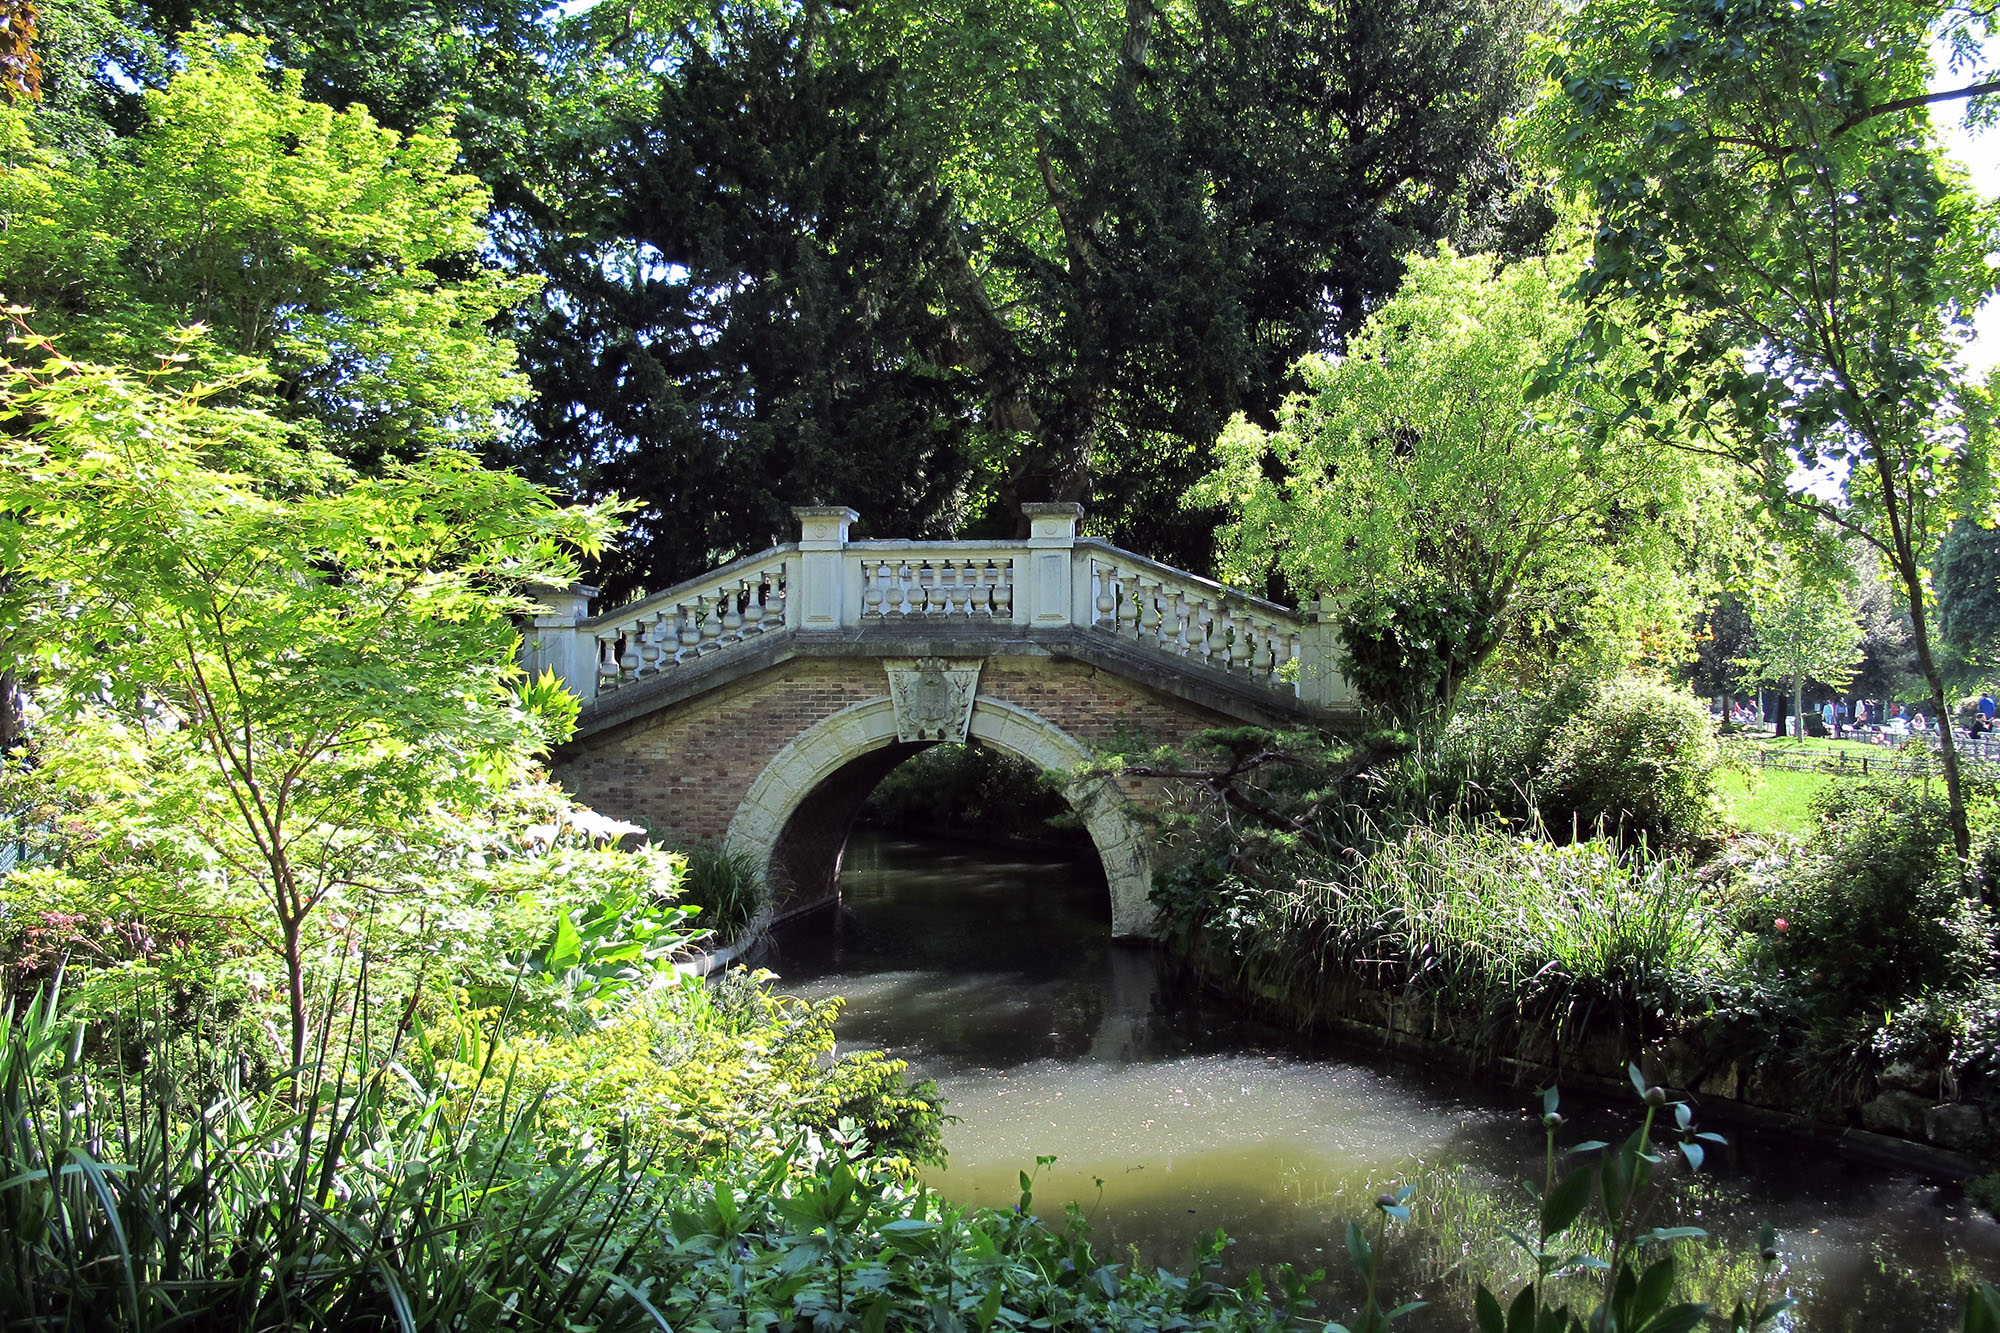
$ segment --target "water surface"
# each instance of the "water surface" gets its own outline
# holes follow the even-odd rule
[[[1053,1216],[1068,1199],[1084,1205],[1101,1249],[1186,1271],[1199,1236],[1228,1231],[1230,1273],[1283,1262],[1335,1270],[1319,1313],[1347,1316],[1342,1230],[1388,1185],[1416,1183],[1416,1217],[1390,1241],[1397,1291],[1438,1302],[1406,1326],[1414,1330],[1466,1328],[1469,1274],[1507,1260],[1493,1233],[1519,1211],[1519,1177],[1543,1169],[1537,1099],[1335,1046],[1309,1043],[1193,993],[1162,956],[1109,940],[1109,901],[1096,868],[964,844],[856,834],[844,858],[842,910],[785,926],[769,963],[795,994],[846,997],[840,1040],[888,1050],[938,1082],[957,1121],[945,1130],[949,1164],[928,1182],[955,1201],[1009,1207],[1019,1198],[1018,1172],[1035,1171],[1035,1210]],[[1955,1187],[1850,1161],[1795,1141],[1731,1134],[1732,1144],[1664,1206],[1657,1221],[1706,1226],[1718,1243],[1688,1250],[1701,1282],[1721,1294],[1743,1281],[1759,1218],[1784,1232],[1785,1280],[1802,1303],[1787,1326],[1801,1333],[1955,1329],[1962,1289],[1975,1278],[2000,1279],[2000,1228],[1965,1205]],[[1624,1108],[1571,1106],[1570,1140],[1619,1137],[1635,1123]]]

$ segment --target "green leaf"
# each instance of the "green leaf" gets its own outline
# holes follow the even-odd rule
[[[1576,1221],[1590,1200],[1595,1173],[1590,1166],[1581,1166],[1571,1170],[1559,1179],[1542,1204],[1540,1215],[1540,1229],[1545,1240],[1552,1240],[1567,1231]]]
[[[1374,1276],[1372,1248],[1358,1224],[1350,1220],[1346,1225],[1345,1242],[1351,1261],[1356,1272],[1365,1282],[1372,1281]]]

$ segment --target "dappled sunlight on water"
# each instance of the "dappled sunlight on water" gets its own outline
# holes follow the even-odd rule
[[[1096,868],[954,844],[856,835],[843,864],[843,910],[784,927],[767,962],[795,994],[846,997],[840,1041],[889,1050],[937,1081],[957,1122],[945,1131],[950,1164],[928,1182],[959,1203],[1013,1206],[1023,1170],[1033,1174],[1034,1211],[1055,1218],[1072,1199],[1085,1210],[1100,1250],[1186,1271],[1199,1238],[1222,1228],[1232,1236],[1228,1273],[1286,1262],[1347,1277],[1341,1235],[1392,1182],[1418,1185],[1414,1225],[1391,1239],[1391,1289],[1437,1302],[1402,1327],[1414,1332],[1467,1328],[1470,1276],[1513,1262],[1496,1230],[1525,1220],[1518,1177],[1542,1172],[1536,1099],[1336,1048],[1314,1047],[1192,994],[1154,952],[1110,942],[1108,899]],[[1974,1214],[1955,1189],[1862,1164],[1795,1141],[1739,1136],[1652,1221],[1707,1227],[1718,1242],[1685,1248],[1701,1296],[1733,1299],[1760,1219],[1783,1231],[1796,1333],[1952,1330],[1965,1283],[2000,1277],[2000,1227]],[[1571,1106],[1570,1140],[1619,1137],[1632,1126],[1625,1107]],[[1336,1284],[1319,1313],[1343,1318],[1353,1296]]]

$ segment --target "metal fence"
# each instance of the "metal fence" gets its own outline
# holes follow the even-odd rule
[[[1860,776],[1879,775],[1919,776],[1940,774],[1943,767],[1937,750],[1928,746],[1906,745],[1899,747],[1881,746],[1882,754],[1841,750],[1813,749],[1809,741],[1796,749],[1759,745],[1755,751],[1757,768],[1785,771],[1830,773]],[[2000,748],[1988,745],[1977,748],[1960,740],[1959,750],[1962,767],[2000,765]]]

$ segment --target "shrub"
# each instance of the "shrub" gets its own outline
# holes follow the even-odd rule
[[[658,1145],[679,1169],[694,1170],[714,1160],[769,1161],[800,1126],[831,1131],[843,1118],[862,1125],[890,1168],[905,1173],[942,1160],[939,1103],[934,1084],[909,1084],[905,1064],[869,1050],[834,1056],[838,1000],[811,1002],[774,994],[768,987],[769,973],[727,972],[711,985],[687,976],[581,1026],[532,1026],[495,1011],[458,1016],[430,1032],[431,1048],[448,1083],[469,1098],[534,1099],[541,1106],[536,1132],[544,1149],[563,1156],[583,1144],[613,1144],[641,1140]],[[489,1066],[509,1070],[505,1088],[484,1075]]]
[[[1254,880],[1215,857],[1185,869],[1157,896],[1170,923],[1221,951],[1254,987],[1277,987],[1311,1011],[1338,1012],[1354,985],[1433,997],[1443,1009],[1480,1020],[1483,1040],[1498,1040],[1518,1018],[1548,1023],[1556,1032],[1574,1036],[1598,1023],[1644,1022],[1669,1001],[1676,978],[1709,966],[1720,956],[1719,925],[1684,860],[1651,858],[1602,838],[1561,845],[1498,820],[1452,816],[1380,837],[1355,859],[1297,854],[1283,864],[1263,864]]]
[[[1753,886],[1744,926],[1766,945],[1766,963],[1780,967],[1818,998],[1822,1012],[1877,1014],[1927,990],[1957,989],[1970,983],[1987,966],[1992,922],[1987,910],[1961,892],[1959,869],[1951,848],[1945,803],[1912,782],[1862,781],[1831,785],[1814,800],[1821,834],[1795,857],[1771,865]]]
[[[1554,733],[1537,782],[1544,819],[1554,829],[1567,824],[1586,830],[1601,826],[1628,838],[1642,838],[1655,847],[1692,848],[1711,838],[1720,813],[1715,787],[1718,747],[1706,709],[1690,694],[1655,681],[1628,677],[1599,687],[1589,702]]]

